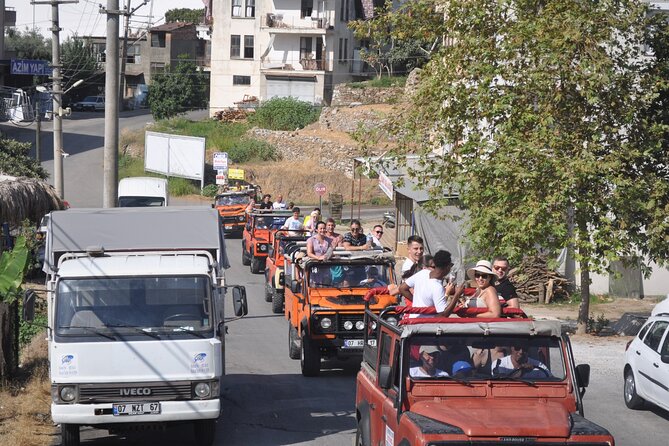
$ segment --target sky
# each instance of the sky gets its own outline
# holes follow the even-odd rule
[[[63,30],[61,34],[61,41],[74,34],[102,36],[106,35],[106,16],[99,13],[99,4],[106,6],[107,0],[80,0],[75,4],[60,4],[59,9],[60,26]],[[33,26],[39,29],[41,34],[51,38],[51,5],[31,5],[29,0],[5,0],[5,6],[14,8],[17,14],[16,21],[16,28],[23,31],[26,26],[32,30]],[[202,0],[150,0],[147,4],[138,9],[131,19],[130,29],[145,28],[149,20],[149,16],[152,7],[152,22],[155,26],[164,23],[164,15],[167,10],[178,8],[202,9],[204,5]],[[140,5],[143,0],[131,0],[131,9]],[[119,4],[122,8],[128,0],[119,0]]]

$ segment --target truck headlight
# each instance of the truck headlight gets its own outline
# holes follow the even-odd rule
[[[347,330],[351,330],[353,327],[353,322],[351,321],[345,321],[343,325],[344,329]]]
[[[245,220],[245,216],[244,215],[240,215],[239,217],[238,215],[238,221],[243,222]]]
[[[320,324],[321,328],[327,330],[332,327],[332,322],[330,318],[323,318],[322,320],[321,318]]]
[[[71,402],[75,400],[77,396],[77,391],[75,386],[64,386],[60,388],[59,393],[60,399],[65,402]]]
[[[210,396],[211,392],[210,384],[207,382],[201,382],[197,384],[196,384],[193,390],[196,398],[206,398]]]
[[[358,330],[363,330],[364,328],[364,322],[362,321],[357,321],[355,324],[355,328]]]

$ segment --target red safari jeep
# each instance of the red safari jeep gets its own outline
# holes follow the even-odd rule
[[[250,201],[249,190],[235,191],[225,192],[216,196],[214,206],[217,210],[221,218],[222,228],[226,234],[242,234],[246,220],[246,215],[245,211]]]
[[[282,227],[288,217],[292,215],[291,211],[257,210],[247,214],[247,218],[242,237],[242,265],[249,266],[252,273],[259,274],[265,272],[265,264],[270,245],[270,234],[276,231]]]
[[[294,246],[306,246],[306,241],[309,236],[306,230],[279,230],[270,234],[270,247],[266,261],[265,278],[265,300],[272,303],[272,309],[273,313],[278,314],[283,313],[284,297],[284,251]]]
[[[357,427],[355,446],[385,445],[392,446],[501,445],[506,444],[612,446],[615,441],[608,431],[584,418],[583,396],[589,381],[589,366],[585,364],[575,366],[569,338],[561,333],[560,322],[523,319],[420,318],[402,319],[398,326],[387,322],[387,316],[398,317],[391,309],[379,315],[366,311],[363,361],[357,377],[356,409]]]

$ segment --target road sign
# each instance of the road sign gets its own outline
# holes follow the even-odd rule
[[[213,155],[213,168],[216,170],[227,170],[228,168],[228,154],[225,152],[215,152]]]
[[[323,196],[326,194],[327,189],[325,184],[319,182],[314,185],[314,189],[315,193],[322,197]]]
[[[240,180],[244,180],[245,178],[245,173],[243,169],[237,169],[232,168],[228,169],[228,178],[231,179]]]
[[[219,185],[223,185],[227,184],[226,180],[227,178],[226,171],[224,170],[219,170],[217,171],[216,180],[216,184]]]

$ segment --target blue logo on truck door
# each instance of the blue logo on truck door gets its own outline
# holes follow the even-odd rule
[[[202,352],[194,355],[192,360],[190,370],[191,368],[191,373],[209,373],[210,369],[209,370],[209,365],[206,353]]]

